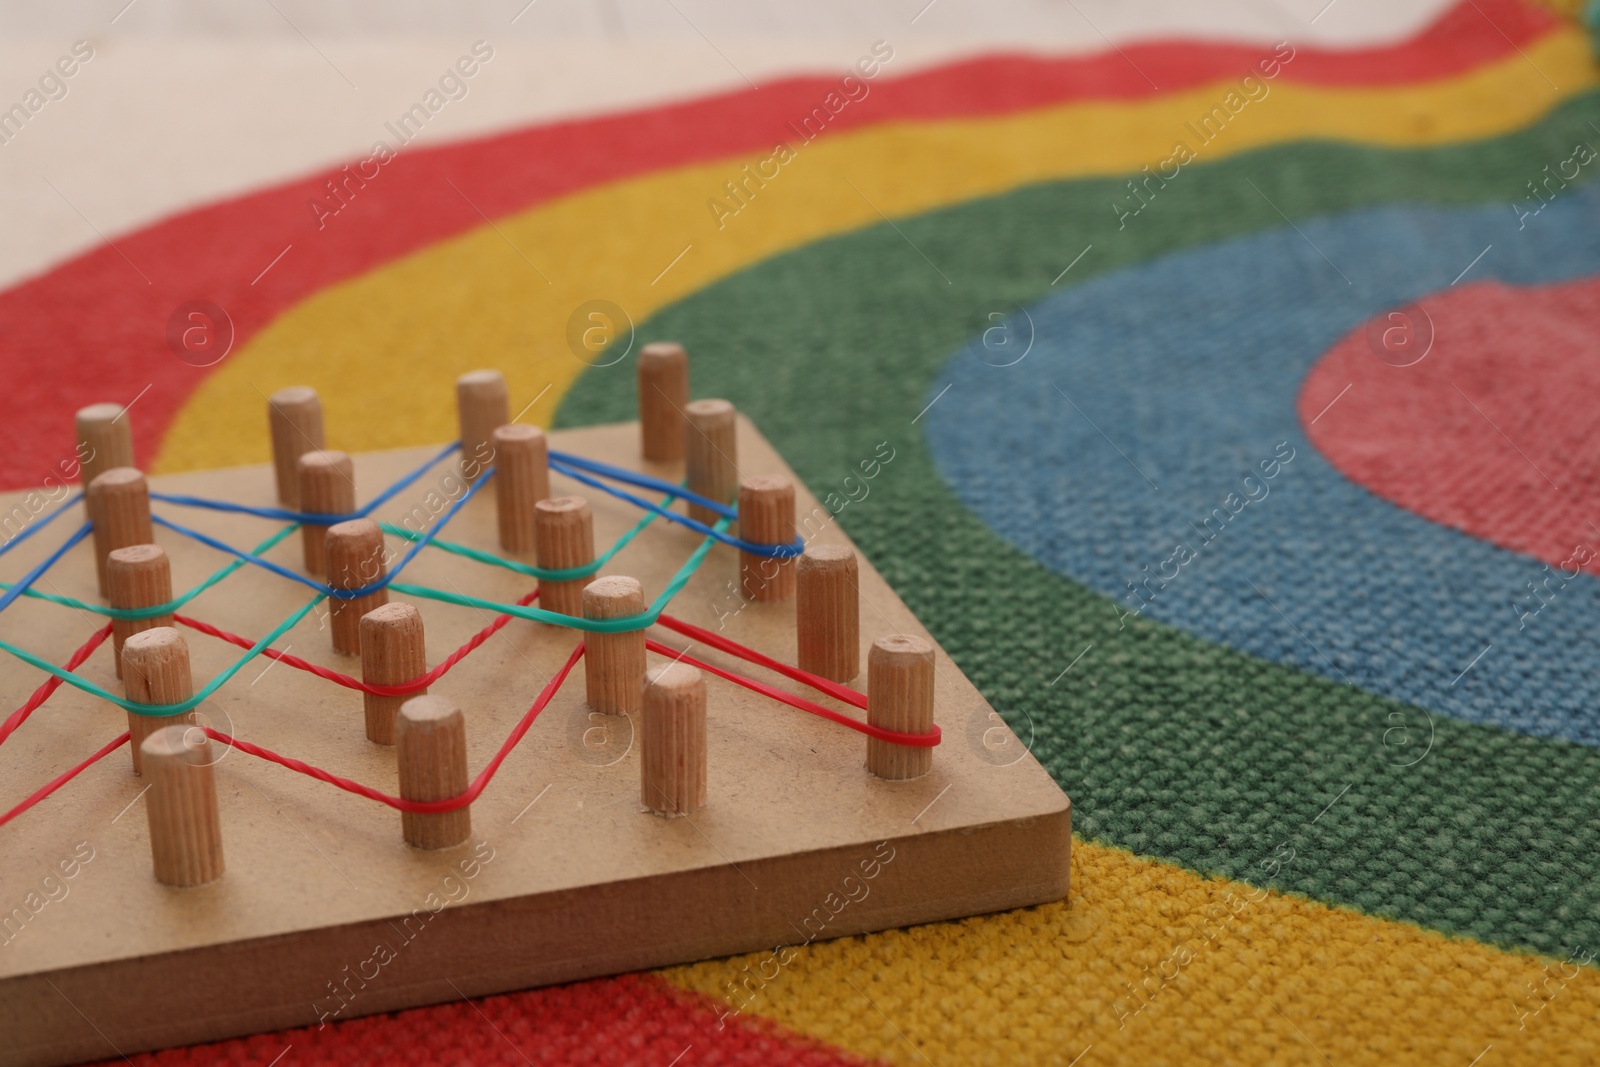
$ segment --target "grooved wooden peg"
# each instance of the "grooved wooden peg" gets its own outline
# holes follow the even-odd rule
[[[377,523],[370,519],[355,519],[333,525],[326,530],[326,557],[329,585],[334,589],[347,591],[363,588],[387,577],[383,534]],[[361,652],[361,618],[368,612],[389,602],[387,586],[355,598],[330,597],[330,626],[334,651],[342,654],[355,655]]]
[[[150,608],[173,600],[170,564],[163,549],[153,544],[143,544],[113,550],[107,557],[107,595],[111,607],[118,609]],[[113,619],[113,659],[117,677],[122,678],[122,648],[129,636],[152,628],[173,626],[173,617],[171,613],[143,619]]]
[[[93,523],[93,538],[100,594],[107,595],[107,556],[116,549],[153,542],[148,485],[144,475],[133,467],[117,467],[100,474],[90,483],[88,493],[90,517]]]
[[[396,602],[377,607],[360,617],[360,641],[363,681],[370,685],[395,685],[413,680],[426,672],[424,629],[420,613],[412,604]],[[385,696],[364,692],[365,733],[372,742],[387,745],[395,744],[396,719],[401,705],[410,697],[426,695],[428,689],[424,688],[408,696]]]
[[[897,635],[882,636],[873,643],[868,656],[868,721],[873,726],[905,733],[923,734],[932,731],[935,675],[933,646],[918,635]],[[901,780],[919,777],[929,772],[932,764],[932,748],[908,746],[868,737],[867,766],[872,773],[886,779]]]
[[[742,480],[739,485],[738,506],[740,537],[758,544],[790,544],[795,538],[795,488],[791,479],[782,475],[765,475]],[[745,597],[755,601],[768,602],[787,600],[795,594],[795,557],[782,558],[757,555],[740,550],[741,589]]]
[[[508,391],[503,375],[497,370],[478,370],[459,376],[456,384],[461,453],[462,476],[470,482],[476,482],[495,461],[492,436],[496,428],[510,423]]]
[[[401,797],[415,801],[437,801],[459,796],[469,788],[464,717],[462,711],[451,699],[436,695],[411,697],[400,706],[396,727],[397,759]],[[470,805],[449,812],[437,813],[402,812],[402,831],[407,844],[424,849],[439,849],[461,843],[471,835]]]
[[[319,450],[302,454],[297,461],[300,511],[312,514],[343,515],[354,512],[356,504],[353,463],[348,453],[335,450]],[[309,575],[322,576],[326,571],[325,549],[327,526],[306,524],[301,529],[304,567]]]
[[[595,558],[592,512],[583,497],[569,496],[541,500],[535,506],[536,557],[538,566],[547,569],[570,569],[591,563]],[[582,597],[587,578],[565,581],[540,580],[538,605],[546,610],[576,617],[582,614],[583,602]]]
[[[858,565],[853,549],[837,545],[810,545],[799,559],[796,568],[796,628],[798,647],[797,664],[801,669],[839,683],[849,682],[859,674],[860,664]]]
[[[657,814],[671,816],[692,814],[705,805],[707,752],[706,725],[706,688],[700,671],[683,663],[654,667],[646,673],[642,697],[640,740],[641,801],[646,808]]]
[[[507,552],[526,555],[536,553],[534,505],[549,496],[548,449],[545,433],[539,427],[509,423],[495,429],[492,436],[496,467],[495,483],[498,527],[501,547]]]
[[[183,636],[175,628],[163,626],[145,630],[129,636],[122,648],[125,690],[128,701],[148,705],[169,705],[189,700],[193,695],[189,652]],[[143,772],[142,743],[148,736],[169,725],[191,726],[195,723],[193,710],[174,716],[145,716],[129,711],[128,718],[133,771],[137,776]]]
[[[684,453],[685,409],[689,401],[689,369],[687,353],[682,345],[672,342],[656,342],[643,346],[637,360],[637,378],[642,458],[651,462],[674,463],[682,461]]]
[[[77,410],[75,421],[77,452],[81,484],[86,487],[99,475],[114,468],[135,466],[131,422],[121,405],[113,403],[97,403]]]
[[[721,503],[732,502],[738,487],[735,409],[730,402],[720,399],[692,401],[685,408],[684,449],[688,489]],[[707,524],[714,524],[721,516],[699,505],[691,504],[688,510],[690,517]]]
[[[640,709],[645,667],[646,641],[643,630],[618,633],[587,633],[584,659],[587,701],[592,710],[606,714],[632,713]],[[605,576],[590,582],[582,591],[583,617],[590,619],[613,619],[643,613],[645,605],[642,587],[636,579],[623,576]]]
[[[300,491],[298,469],[299,457],[308,452],[322,450],[325,446],[323,414],[319,398],[313,389],[302,385],[277,390],[269,399],[268,413],[277,495],[280,502],[292,510],[300,509]]]
[[[211,741],[199,727],[174,724],[164,726],[145,738],[141,745],[143,764],[150,783],[146,804],[155,877],[163,884],[180,887],[197,886],[218,879],[224,872],[223,847]]]

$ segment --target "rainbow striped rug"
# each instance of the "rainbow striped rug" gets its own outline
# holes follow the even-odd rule
[[[134,397],[139,457],[159,472],[259,461],[266,449],[261,393],[287,383],[318,386],[338,447],[364,450],[448,440],[450,383],[475,366],[501,366],[535,422],[563,427],[632,417],[632,368],[579,356],[592,311],[621,337],[682,340],[693,354],[696,393],[729,397],[759,425],[1076,802],[1073,897],[1058,905],[812,945],[773,975],[757,955],[159,1053],[151,1063],[372,1063],[1023,1063],[1592,1064],[1600,1061],[1600,582],[1600,457],[1588,397],[1600,384],[1600,77],[1583,26],[1517,0],[1464,0],[1400,41],[1332,50],[1297,43],[1135,42],[1067,58],[991,54],[908,70],[882,41],[836,75],[782,79],[693,100],[430,146],[399,115],[370,152],[337,167],[170,216],[0,291],[0,391],[9,397],[5,487],[33,485],[72,449],[71,412],[106,397]],[[198,299],[211,309],[199,349],[171,331],[172,310]],[[851,476],[887,440],[896,458],[871,482]]]

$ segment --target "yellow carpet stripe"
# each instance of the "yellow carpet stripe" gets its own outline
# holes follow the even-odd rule
[[[167,434],[154,468],[165,471],[260,461],[267,453],[262,397],[283,383],[310,383],[322,391],[331,446],[355,449],[397,447],[447,439],[455,434],[451,382],[476,366],[500,366],[522,403],[550,387],[524,418],[546,425],[563,392],[584,366],[565,346],[567,319],[581,303],[606,298],[636,320],[745,266],[828,235],[978,197],[1031,182],[1136,171],[1170,156],[1175,141],[1225,96],[1237,83],[1221,81],[1190,91],[1132,103],[1074,104],[994,119],[894,124],[822,137],[808,145],[719,230],[706,203],[760,155],[674,169],[584,191],[438,244],[314,296],[285,314],[230,358],[190,399]],[[1331,138],[1391,145],[1424,145],[1490,136],[1520,127],[1597,79],[1582,34],[1562,30],[1519,54],[1459,77],[1413,86],[1334,90],[1277,80],[1266,98],[1248,105],[1214,142],[1199,149],[1200,162],[1288,140]],[[615,372],[619,388],[632,388],[624,363]],[[441,185],[442,200],[459,195]]]
[[[765,953],[661,971],[669,981],[859,1054],[907,1065],[1068,1064],[1083,1051],[1082,1067],[1163,1064],[1419,1064],[1467,1067],[1490,1045],[1481,1067],[1521,1063],[1587,1065],[1599,1063],[1600,971],[1580,964],[1596,947],[1556,961],[1512,953],[1233,882],[1211,880],[1118,850],[1074,840],[1071,902],[816,944],[779,955],[790,963],[779,969]]]

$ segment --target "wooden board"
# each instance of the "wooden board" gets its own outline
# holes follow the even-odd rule
[[[866,773],[864,736],[710,677],[708,806],[691,818],[667,820],[640,811],[637,755],[622,724],[606,739],[585,709],[580,667],[472,807],[473,839],[452,851],[420,852],[403,844],[397,811],[234,750],[216,766],[228,870],[220,881],[195,889],[164,888],[152,876],[146,816],[124,747],[0,830],[0,969],[0,1064],[58,1064],[803,942],[1062,899],[1067,891],[1071,804],[946,655],[938,653],[936,720],[945,734],[928,777],[893,784]],[[397,786],[393,750],[365,740],[360,694],[279,663],[256,659],[198,710],[214,728],[393,793]],[[470,769],[482,768],[577,642],[574,631],[516,619],[432,687],[466,709]],[[0,749],[0,808],[7,808],[127,728],[123,711],[66,685]],[[793,604],[745,604],[733,594],[738,554],[719,545],[668,612],[791,663],[795,655]],[[249,566],[189,604],[184,613],[249,638],[259,638],[311,596],[304,586]],[[61,664],[104,619],[27,597],[0,614],[0,637]],[[533,579],[428,549],[401,580],[508,602],[532,590]],[[657,521],[602,572],[637,576],[652,599],[700,541],[693,532]],[[265,466],[152,479],[155,489],[272,506],[271,469]],[[861,561],[862,690],[868,645],[885,632],[927,633],[864,557]],[[552,447],[640,470],[635,423],[554,433]],[[433,664],[490,621],[489,613],[418,599]],[[255,546],[279,525],[257,518],[157,505],[157,511],[239,547]],[[589,497],[602,550],[641,517],[633,507],[555,475],[552,491]],[[359,661],[332,653],[328,632],[313,613],[276,646],[359,677]],[[181,591],[225,563],[223,555],[158,527]],[[84,542],[50,571],[38,589],[96,601],[93,556]],[[357,484],[366,500],[430,454],[420,449],[357,456]],[[472,499],[442,536],[497,552],[492,490]],[[446,462],[379,512],[391,522],[446,495],[454,465]],[[74,521],[66,518],[0,560],[0,574],[13,581],[64,539]],[[238,648],[185,629],[198,686],[239,657]],[[746,474],[789,472],[755,427],[740,421],[739,464]],[[0,688],[7,714],[43,681],[43,673],[0,653]],[[849,711],[782,677],[699,646],[690,654]],[[797,510],[818,542],[849,543],[801,485]],[[79,672],[116,693],[108,641]],[[298,534],[268,556],[298,568]],[[683,649],[687,639],[656,626],[650,636]]]

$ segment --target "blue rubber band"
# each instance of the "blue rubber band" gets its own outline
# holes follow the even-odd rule
[[[466,493],[441,516],[440,520],[412,546],[393,571],[380,581],[352,590],[339,590],[303,575],[274,562],[236,548],[210,536],[157,515],[152,516],[153,522],[214,549],[228,554],[311,588],[322,595],[344,600],[349,600],[372,594],[388,587],[423,548],[427,546],[482,486],[489,481],[494,469],[490,467],[478,482],[471,485]]]
[[[805,547],[804,539],[797,537],[788,544],[761,544],[734,537],[690,517],[672,512],[644,499],[606,484],[560,462],[551,461],[551,468],[573,479],[645,509],[655,512],[670,521],[754,555],[777,558],[788,558],[801,555]],[[725,516],[725,520],[737,516],[733,514]]]
[[[345,514],[308,513],[273,507],[260,507],[180,494],[150,493],[151,500],[183,507],[190,507],[308,525],[325,526],[367,517],[376,509],[410,486],[459,447],[459,442],[453,442],[416,469],[405,475],[357,511]]]
[[[83,492],[78,492],[44,518],[32,524],[0,546],[0,556],[4,554],[23,542],[48,525],[74,506],[78,502],[83,499]]]
[[[724,502],[718,502],[694,492],[681,485],[579,456],[552,450],[548,453],[550,460],[614,480],[659,492],[677,498],[685,500],[730,519],[737,519],[736,509]]]
[[[0,596],[0,613],[7,608],[72,548],[92,532],[92,523],[85,522],[62,544],[40,563],[28,572]]]

